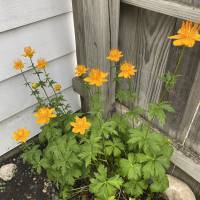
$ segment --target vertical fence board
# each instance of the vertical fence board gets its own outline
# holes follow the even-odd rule
[[[105,71],[110,72],[110,63],[106,60],[106,56],[110,49],[118,46],[118,26],[119,20],[120,0],[94,0],[73,0],[72,2],[73,6],[75,23],[76,46],[77,48],[77,59],[78,63],[87,65],[89,67],[98,67]],[[107,114],[112,108],[115,98],[115,87],[111,81],[110,77],[107,85],[103,87],[104,101],[104,109]],[[88,103],[89,99],[84,102]]]
[[[171,102],[176,112],[174,113],[169,113],[168,116],[166,125],[164,128],[169,134],[171,137],[176,138],[181,138],[176,134],[183,134],[178,130],[182,127],[181,126],[185,126],[189,123],[185,121],[185,124],[180,126],[183,117],[187,103],[194,80],[198,65],[199,59],[200,46],[198,44],[194,46],[196,47],[190,48],[186,48],[185,51],[182,62],[180,66],[180,70],[178,72],[181,76],[178,77],[178,80],[173,92],[172,91],[167,99],[167,100]],[[178,60],[179,53],[181,49],[180,47],[174,47],[172,44],[169,55],[166,72],[169,71],[173,72],[175,69],[176,64]],[[180,21],[178,20],[173,34],[176,34],[177,31],[181,25]],[[186,116],[189,113],[185,113]]]
[[[159,78],[164,74],[167,63],[167,60],[170,47],[170,43],[167,38],[172,32],[174,28],[175,20],[174,18],[165,15],[161,15],[148,10],[140,9],[135,7],[122,4],[121,12],[120,25],[119,45],[121,50],[124,52],[126,58],[131,61],[135,64],[138,71],[137,76],[133,78],[133,87],[139,96],[138,101],[138,105],[146,107],[149,102],[155,102],[159,100],[162,83]],[[120,87],[125,87],[123,82]]]
[[[162,83],[159,79],[165,72],[169,71],[173,72],[177,62],[180,48],[173,46],[168,38],[168,36],[175,34],[181,25],[181,20],[133,6],[125,4],[121,4],[120,28],[119,37],[119,46],[125,55],[124,59],[132,62],[136,65],[138,72],[136,76],[132,80],[132,87],[137,93],[139,97],[136,104],[145,108],[149,102],[157,102],[159,99],[163,90]],[[176,111],[177,112],[168,115],[166,124],[162,129],[171,137],[175,138],[178,142],[182,143],[185,137],[200,97],[198,72],[200,45],[196,44],[194,48],[186,48],[182,63],[180,68],[178,81],[173,92],[166,96],[165,99],[171,102]],[[196,152],[200,154],[199,141],[200,137],[198,133],[200,133],[199,114],[198,112],[186,141],[186,145]],[[122,80],[117,88],[129,89],[128,88],[126,81]],[[125,102],[130,108],[130,103]]]

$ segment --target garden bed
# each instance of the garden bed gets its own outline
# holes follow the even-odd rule
[[[18,154],[2,162],[1,165],[7,164],[9,163],[13,163],[17,165],[17,171],[15,175],[11,181],[5,182],[5,186],[0,194],[0,200],[29,200],[27,199],[34,200],[54,200],[58,199],[56,189],[56,187],[49,181],[44,173],[42,173],[39,175],[34,171],[32,169],[30,165],[26,164],[24,164],[22,159],[20,158],[20,154]],[[89,194],[82,194],[82,196],[78,196],[70,198],[68,199],[75,200],[82,200],[84,195],[84,200],[88,199],[92,200],[94,198]],[[166,200],[165,198],[161,197],[156,197],[152,200]],[[124,198],[120,198],[119,200],[124,200]]]

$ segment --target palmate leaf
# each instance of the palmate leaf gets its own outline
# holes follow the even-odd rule
[[[165,191],[169,186],[169,182],[167,177],[166,175],[162,177],[154,178],[152,180],[153,182],[150,187],[151,192],[156,193],[161,193]]]
[[[145,163],[142,169],[143,175],[145,179],[149,179],[153,177],[161,177],[165,176],[166,170],[169,168],[170,164],[170,160],[164,156],[160,156],[156,158],[152,158],[152,160],[147,162],[146,165]]]
[[[90,179],[90,183],[91,181],[89,188],[90,192],[94,193],[95,196],[99,199],[103,200],[107,200],[111,197],[115,195],[116,191],[122,186],[123,182],[122,178],[117,175],[113,177],[109,178],[107,176],[107,168],[106,168],[102,165],[101,164],[98,168],[98,172],[96,173],[95,174],[95,178]]]
[[[168,92],[173,89],[177,81],[178,76],[177,75],[172,73],[168,71],[166,74],[161,77],[161,79],[164,83],[164,85]]]
[[[148,117],[150,120],[155,119],[159,120],[160,124],[163,125],[165,123],[166,119],[166,112],[175,112],[175,111],[171,105],[170,106],[169,102],[163,101],[164,102],[156,103],[152,103],[149,105],[148,112]]]
[[[121,139],[115,138],[114,137],[112,142],[111,140],[105,141],[105,151],[106,155],[110,156],[112,154],[115,156],[113,157],[117,157],[121,155],[121,153],[124,149],[124,144],[119,140]]]
[[[101,127],[101,131],[103,134],[105,138],[109,138],[109,136],[116,135],[118,135],[118,132],[116,131],[117,123],[114,121],[108,121],[104,123],[103,123]]]
[[[124,101],[132,101],[136,99],[137,95],[135,92],[127,90],[118,90],[116,94],[116,97],[118,101],[122,103]]]
[[[90,139],[85,139],[84,144],[81,145],[81,151],[79,155],[80,158],[85,162],[85,166],[88,167],[91,163],[91,162],[96,160],[98,154],[102,154],[102,146],[100,142],[100,139],[102,138],[92,135],[91,134]]]
[[[42,152],[39,148],[39,145],[32,145],[22,154],[21,158],[22,156],[23,161],[28,163],[31,164],[34,169],[36,169],[37,173],[39,173],[40,174],[42,169],[41,166],[41,162]]]
[[[144,192],[144,190],[146,190],[148,185],[147,185],[145,181],[143,180],[135,181],[137,180],[133,180],[126,182],[124,185],[125,191],[130,195],[134,197],[138,197],[141,196]]]
[[[142,165],[138,163],[137,164],[137,159],[135,155],[131,153],[129,154],[128,155],[128,159],[121,159],[120,162],[120,170],[122,174],[122,176],[127,177],[128,177],[129,180],[133,180],[132,179],[136,180],[140,179],[141,175],[142,175],[141,171]]]
[[[131,145],[135,145],[139,147],[139,150],[144,152],[148,154],[149,153],[153,154],[157,154],[161,152],[161,150],[163,143],[163,136],[160,134],[154,132],[150,129],[147,127],[142,125],[142,126],[130,130],[130,139],[128,140],[128,144]]]
[[[138,119],[136,118],[140,117],[140,115],[144,113],[144,109],[140,107],[134,107],[134,108],[130,110],[125,114],[127,117],[131,117],[133,119]]]

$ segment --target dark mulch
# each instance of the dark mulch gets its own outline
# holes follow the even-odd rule
[[[15,175],[11,181],[5,182],[5,187],[3,192],[0,192],[0,200],[51,200],[58,199],[56,196],[56,190],[52,183],[48,181],[48,180],[44,173],[40,175],[36,174],[29,165],[23,163],[23,162],[19,155],[14,156],[14,157],[7,160],[2,163],[0,163],[0,166],[4,164],[13,163],[17,164],[17,171]],[[93,200],[92,195],[88,194],[83,194],[80,196],[74,196],[76,197],[69,199],[72,200]],[[156,197],[152,200],[167,200],[164,198],[160,197]]]
[[[55,194],[55,190],[51,183],[49,182],[44,174],[38,175],[34,172],[32,171],[31,166],[25,165],[20,157],[21,156],[15,156],[15,157],[6,161],[0,164],[15,163],[17,166],[17,171],[14,177],[11,181],[6,182],[5,187],[5,191],[0,193],[0,200],[52,200]]]

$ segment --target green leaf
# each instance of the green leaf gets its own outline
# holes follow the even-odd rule
[[[137,95],[135,92],[127,90],[118,90],[116,94],[116,97],[118,101],[122,103],[124,101],[132,101],[136,99]]]
[[[168,188],[169,184],[167,176],[165,176],[161,177],[152,179],[153,182],[150,187],[151,192],[156,193],[161,193],[163,192]]]
[[[118,132],[116,130],[117,125],[115,121],[108,121],[104,123],[101,125],[101,131],[105,137],[105,138],[109,138],[109,136],[116,135],[118,135]]]
[[[124,149],[124,145],[125,144],[121,143],[120,139],[116,138],[113,138],[113,141],[109,140],[110,141],[105,141],[105,151],[106,155],[110,156],[112,154],[115,156],[113,157],[117,157],[121,155],[121,153]]]
[[[164,83],[164,85],[167,91],[170,92],[174,87],[177,81],[178,76],[177,75],[172,73],[168,71],[166,74],[161,77],[161,79]]]
[[[106,168],[102,165],[101,164],[98,168],[98,172],[96,173],[95,174],[95,178],[90,179],[90,183],[91,181],[89,188],[90,192],[94,193],[94,195],[98,198],[102,200],[108,200],[110,197],[115,195],[117,191],[121,187],[123,182],[122,178],[117,175],[113,177],[109,178],[107,176],[107,168]]]
[[[175,111],[169,103],[165,101],[158,103],[152,103],[149,105],[148,112],[148,116],[149,120],[155,119],[159,120],[160,124],[163,125],[165,123],[166,119],[166,112],[175,112]]]
[[[147,188],[147,185],[144,180],[137,181],[133,180],[126,182],[124,185],[125,190],[128,194],[132,196],[137,197],[141,196]]]
[[[91,163],[91,162],[96,160],[98,154],[102,154],[102,146],[100,142],[100,139],[102,138],[92,135],[91,134],[90,139],[85,139],[84,144],[81,145],[81,154],[80,152],[79,156],[85,163],[85,166],[88,167]]]
[[[137,159],[135,155],[130,153],[129,155],[128,153],[128,159],[121,159],[120,162],[120,171],[121,169],[122,176],[127,177],[128,177],[129,180],[134,179],[134,180],[138,180],[141,176],[141,169],[142,165],[138,163],[136,163],[137,161]]]

